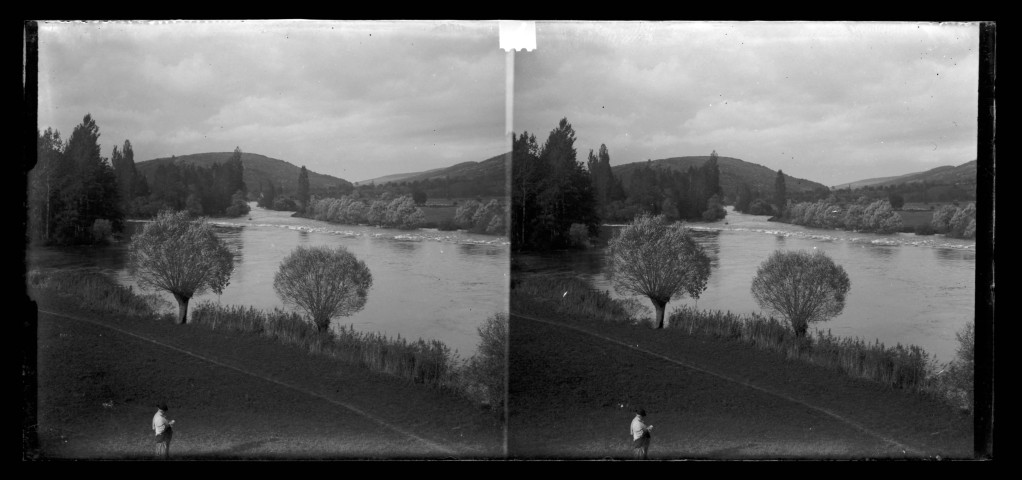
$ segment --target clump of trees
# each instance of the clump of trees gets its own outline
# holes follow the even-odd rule
[[[145,225],[141,231],[133,236],[128,251],[129,273],[136,277],[141,288],[167,291],[173,295],[179,306],[178,324],[186,324],[188,304],[193,296],[211,291],[220,295],[228,283],[233,270],[233,255],[223,241],[216,236],[211,225],[202,220],[191,220],[185,211],[175,212],[165,211],[158,214],[155,220]]]
[[[754,298],[761,307],[775,312],[786,319],[798,338],[805,338],[809,324],[828,320],[841,313],[851,284],[846,272],[821,251],[811,253],[807,251],[776,251],[758,267],[751,289]]]
[[[562,248],[570,245],[569,229],[572,224],[586,225],[591,235],[596,233],[600,220],[597,214],[594,186],[590,175],[576,157],[575,131],[565,117],[550,133],[542,147],[537,144],[535,136],[525,132],[513,137],[512,156],[512,166],[511,243],[515,250]]]
[[[464,229],[474,233],[483,233],[503,236],[506,232],[505,220],[506,212],[502,204],[495,199],[484,204],[475,200],[471,200],[459,206],[455,213],[454,221],[458,228]]]
[[[411,229],[418,228],[427,222],[425,216],[410,196],[402,196],[390,199],[386,194],[375,200],[364,199],[354,194],[337,198],[312,198],[306,211],[306,215],[317,220],[346,224],[365,224],[377,226]]]
[[[718,157],[715,150],[703,165],[683,171],[679,171],[661,167],[654,167],[651,161],[631,172],[625,179],[613,179],[622,186],[623,198],[616,198],[617,188],[611,188],[610,203],[600,210],[604,219],[614,221],[629,221],[639,214],[664,215],[671,220],[685,219],[690,220],[715,221],[725,217],[726,211],[723,206]]]
[[[131,212],[132,216],[150,217],[165,209],[186,210],[194,216],[240,216],[248,213],[250,209],[246,201],[248,189],[243,180],[244,167],[241,160],[242,152],[237,146],[231,157],[223,164],[215,163],[209,167],[173,162],[159,165],[155,170],[149,196],[145,198],[138,198],[135,203],[138,207]]]
[[[92,243],[98,238],[92,233],[97,220],[109,221],[112,231],[122,231],[124,217],[118,174],[107,160],[100,155],[99,128],[94,119],[87,113],[66,142],[62,140],[59,132],[49,128],[44,132],[37,132],[37,163],[28,176],[28,232],[31,240],[49,244],[69,244]],[[138,184],[135,180],[122,173],[125,187]],[[122,157],[118,151],[116,157],[120,166]],[[130,144],[125,144],[130,152]]]
[[[943,233],[950,237],[959,238],[975,238],[976,234],[976,208],[974,203],[971,203],[962,208],[957,207],[953,205],[943,205],[933,213],[931,225],[935,233]]]
[[[372,285],[372,275],[365,263],[341,246],[334,248],[300,246],[290,253],[282,262],[274,278],[274,291],[286,302],[292,304],[305,311],[320,332],[329,331],[331,319],[338,316],[349,316],[361,310],[365,305],[368,293]]]
[[[645,296],[650,299],[656,310],[655,328],[663,328],[664,314],[667,303],[673,298],[679,298],[687,294],[696,299],[705,289],[710,273],[710,260],[704,250],[688,233],[682,224],[672,222],[663,215],[652,216],[644,214],[635,218],[631,224],[620,230],[610,242],[611,273],[616,289],[621,293]]]
[[[900,230],[903,225],[901,216],[894,211],[888,200],[880,200],[867,204],[863,196],[859,201],[843,208],[839,205],[823,200],[816,202],[802,202],[788,205],[787,214],[790,223],[816,228],[840,228],[853,231],[883,233],[892,233]]]
[[[765,199],[765,195],[757,189],[757,190],[752,189],[748,183],[742,182],[738,187],[734,208],[738,212],[754,215],[774,215],[777,213],[771,204]]]

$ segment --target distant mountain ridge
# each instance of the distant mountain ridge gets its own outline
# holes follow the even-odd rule
[[[293,194],[297,191],[297,182],[300,171],[300,167],[283,160],[277,159],[254,153],[243,152],[241,158],[244,169],[243,179],[249,192],[258,191],[263,180],[270,180],[277,189],[283,186],[284,193]],[[158,166],[171,163],[191,164],[208,167],[215,163],[223,164],[232,157],[233,152],[210,152],[170,157],[165,157],[137,162],[136,167],[151,184]],[[348,190],[353,186],[349,181],[308,170],[310,190],[335,189]]]
[[[773,193],[777,171],[758,164],[731,157],[718,156],[718,163],[720,174],[720,183],[725,197],[733,199],[737,196],[738,189],[742,182],[749,184],[752,190],[758,190],[765,194]],[[709,160],[711,156],[684,156],[618,165],[611,167],[614,175],[621,178],[626,187],[630,176],[636,169],[648,164],[656,168],[667,168],[673,170],[686,171],[690,167],[699,167]],[[784,172],[786,192],[805,192],[822,189],[829,189],[825,185],[805,179],[794,177]]]
[[[457,178],[464,180],[472,180],[486,183],[503,182],[506,174],[506,164],[507,154],[500,154],[482,161],[468,161],[459,163],[449,167],[433,169],[426,171],[394,174],[367,180],[356,182],[359,186],[372,183],[379,185],[396,182],[412,182],[447,178],[453,180]]]
[[[841,189],[848,188],[855,189],[870,186],[883,186],[926,181],[937,184],[976,184],[978,172],[978,165],[976,159],[957,166],[943,166],[920,172],[911,173],[897,176],[873,178],[851,182],[834,186],[833,189]]]

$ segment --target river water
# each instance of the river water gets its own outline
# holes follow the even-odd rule
[[[193,298],[189,310],[203,300],[270,310],[276,308],[289,309],[275,293],[271,283],[281,260],[297,246],[343,246],[366,263],[373,275],[373,284],[364,309],[352,316],[335,318],[331,325],[352,325],[357,330],[413,339],[439,339],[463,357],[471,356],[479,343],[477,328],[490,314],[507,311],[509,263],[509,244],[507,238],[427,229],[407,231],[335,224],[290,216],[292,212],[280,212],[259,208],[253,203],[250,215],[236,219],[212,219],[218,234],[229,246],[234,254],[235,270],[223,295],[207,294]],[[36,248],[28,253],[29,268],[89,268],[107,273],[124,285],[138,286],[125,265],[126,243],[102,247]],[[172,295],[163,293],[167,311],[176,311]],[[142,222],[129,222],[129,229],[138,229]]]
[[[759,265],[775,250],[822,250],[847,271],[852,286],[843,312],[832,320],[814,325],[837,336],[859,337],[871,342],[878,340],[887,345],[918,345],[942,362],[953,360],[957,346],[956,333],[974,318],[976,257],[975,241],[903,233],[883,235],[817,229],[766,221],[768,217],[741,214],[728,207],[728,215],[719,222],[690,224],[693,235],[712,258],[712,266],[707,288],[698,299],[674,300],[668,304],[667,314],[683,303],[701,309],[749,313],[762,311],[751,295],[751,284]],[[621,295],[614,291],[613,282],[607,272],[607,252],[603,247],[585,251],[516,255],[525,270],[579,276],[619,298],[636,298],[647,308],[647,315],[653,317],[653,311],[648,299]],[[615,231],[621,226],[607,226],[605,230]]]

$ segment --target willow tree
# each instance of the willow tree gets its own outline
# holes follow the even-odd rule
[[[622,293],[646,296],[652,301],[656,311],[655,328],[663,328],[665,307],[672,298],[681,298],[686,294],[696,299],[705,289],[710,273],[710,260],[703,249],[680,223],[672,223],[663,215],[652,216],[644,214],[635,218],[631,224],[623,228],[610,242],[611,270],[616,290]]]
[[[223,241],[216,236],[211,225],[202,220],[191,220],[187,211],[176,212],[165,211],[158,214],[155,220],[145,225],[142,231],[133,236],[129,248],[129,272],[136,277],[141,288],[167,291],[173,295],[179,306],[178,324],[186,324],[188,303],[193,296],[209,292],[220,294],[228,284],[233,270],[233,255]]]
[[[335,248],[299,246],[283,260],[275,276],[273,287],[276,292],[284,301],[300,308],[308,314],[319,331],[324,332],[328,330],[332,318],[339,316],[348,316],[361,310],[365,305],[369,289],[372,285],[372,275],[365,263],[341,246]]]
[[[787,320],[798,338],[805,338],[809,323],[828,320],[841,313],[844,307],[845,298],[850,288],[850,281],[842,266],[836,264],[820,250],[813,253],[806,251],[783,251],[777,250],[759,266],[751,287],[753,298],[764,308],[778,313]]]

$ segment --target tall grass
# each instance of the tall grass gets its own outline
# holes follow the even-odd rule
[[[455,373],[458,361],[449,348],[438,340],[425,340],[409,341],[400,337],[392,338],[373,332],[357,332],[351,326],[321,333],[310,323],[297,314],[276,309],[266,312],[249,307],[219,305],[209,302],[202,302],[191,313],[192,323],[214,329],[261,334],[286,344],[299,346],[311,353],[333,357],[347,363],[359,365],[373,371],[385,373],[435,387],[451,387],[457,384]]]
[[[582,317],[606,322],[623,323],[636,323],[642,308],[637,301],[623,301],[612,298],[608,292],[597,290],[583,280],[568,276],[535,276],[522,281],[515,281],[510,295],[511,305],[519,309],[529,308],[531,301],[540,300],[543,304],[542,311],[552,310],[559,314]]]
[[[889,347],[878,341],[869,342],[859,338],[836,337],[829,332],[821,332],[798,339],[788,325],[774,318],[757,314],[741,315],[728,312],[698,310],[690,306],[682,306],[672,311],[667,323],[667,331],[692,336],[742,342],[765,350],[777,352],[790,359],[815,364],[855,378],[860,378],[895,388],[931,394],[957,407],[971,409],[972,364],[960,359],[948,364],[941,365],[920,347],[914,345]],[[649,325],[640,316],[636,301],[613,299],[607,292],[596,290],[580,278],[536,277],[517,278],[511,293],[511,306],[516,311],[539,313],[556,313],[590,321]],[[959,353],[960,358],[971,358],[969,330],[958,335],[963,348]]]
[[[757,314],[743,315],[717,311],[699,311],[689,306],[682,306],[670,314],[668,327],[690,335],[740,341],[764,349],[782,353],[785,357],[804,361],[839,371],[851,377],[862,378],[897,388],[910,389],[921,389],[927,385],[927,375],[932,365],[931,358],[922,348],[913,345],[888,347],[878,341],[871,343],[858,338],[836,337],[829,332],[821,332],[799,339],[787,325],[771,317],[767,318]]]
[[[166,303],[156,295],[138,295],[131,286],[126,287],[118,284],[107,276],[91,270],[80,270],[53,272],[33,270],[28,273],[27,279],[28,287],[38,293],[48,292],[59,295],[72,295],[80,306],[85,309],[150,318],[158,316],[161,304]]]

